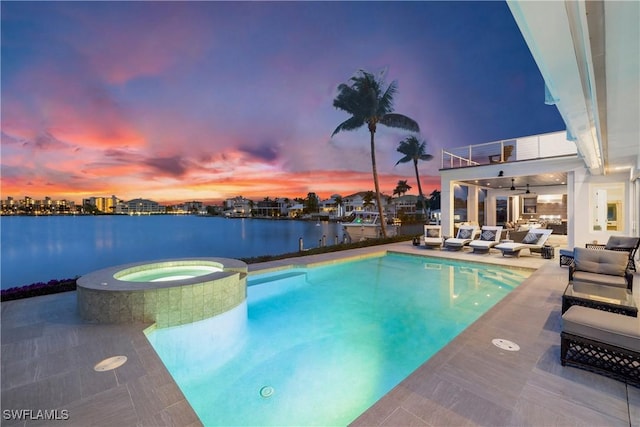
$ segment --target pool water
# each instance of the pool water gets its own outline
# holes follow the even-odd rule
[[[247,303],[218,317],[174,328],[158,329],[148,334],[149,339],[205,426],[324,425],[347,425],[528,277],[529,272],[479,264],[404,255],[390,254],[385,256],[305,269],[288,270],[249,277]]]

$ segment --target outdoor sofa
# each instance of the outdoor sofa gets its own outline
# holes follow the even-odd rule
[[[610,250],[599,250],[576,247],[573,252],[573,262],[569,267],[569,281],[578,281],[625,288],[632,292],[633,280],[633,274],[628,269],[628,253]]]
[[[608,376],[640,388],[640,317],[632,317],[582,306],[573,305],[562,316],[561,349],[561,362],[563,366],[570,365]]]
[[[610,236],[606,244],[598,244],[596,243],[586,244],[586,248],[593,249],[601,249],[625,252],[628,254],[628,269],[636,272],[635,257],[640,245],[640,237],[614,236]]]
[[[490,249],[498,244],[500,240],[502,232],[502,226],[483,226],[481,230],[480,237],[470,242],[469,245],[473,250],[474,253],[488,253]]]

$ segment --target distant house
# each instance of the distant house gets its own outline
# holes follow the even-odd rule
[[[375,210],[376,203],[375,199],[370,203],[373,203],[365,208],[364,196],[368,193],[363,191],[349,195],[343,197],[343,202],[345,215],[349,215],[351,213],[355,211],[363,211],[367,210],[371,211]]]
[[[261,201],[258,201],[254,206],[252,211],[254,216],[265,217],[280,217],[282,212],[281,203],[277,200],[265,200]]]
[[[391,203],[393,205],[394,209],[396,215],[403,214],[415,214],[417,210],[418,196],[414,195],[404,195],[393,199]]]
[[[237,196],[237,197],[224,200],[224,215],[228,217],[247,217],[251,216],[252,210],[253,201],[252,201],[241,196]]]
[[[304,211],[304,205],[299,203],[293,205],[288,208],[288,217],[292,218],[296,218],[302,216]]]
[[[321,214],[330,218],[342,218],[344,210],[344,200],[339,206],[336,200],[341,195],[335,194],[328,199],[323,200],[319,202],[319,210]]]

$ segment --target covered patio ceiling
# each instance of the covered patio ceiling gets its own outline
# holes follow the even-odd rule
[[[554,173],[548,173],[532,175],[512,177],[500,177],[457,181],[458,183],[479,186],[488,189],[501,189],[511,191],[513,177],[514,193],[521,193],[526,190],[527,183],[532,193],[544,193],[544,188],[562,185],[566,185],[567,181],[567,172],[558,172]]]
[[[508,5],[538,66],[545,81],[550,96],[549,102],[556,105],[567,126],[569,133],[575,137],[578,150],[590,172],[596,175],[630,171],[635,179],[640,168],[640,43],[640,1],[560,1],[540,2],[507,0]]]

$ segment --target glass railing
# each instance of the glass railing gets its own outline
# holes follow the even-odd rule
[[[551,133],[473,145],[442,149],[441,169],[450,169],[464,167],[485,165],[561,156],[576,155],[577,151],[575,143],[566,139],[566,131]]]

